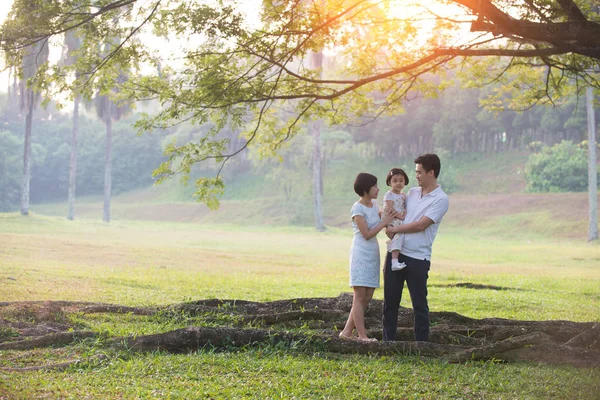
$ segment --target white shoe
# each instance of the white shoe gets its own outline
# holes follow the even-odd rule
[[[393,260],[391,266],[391,270],[394,271],[399,271],[405,268],[406,266],[406,264],[404,262],[400,263],[396,260]]]

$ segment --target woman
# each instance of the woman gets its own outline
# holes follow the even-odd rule
[[[376,235],[393,220],[394,215],[384,215],[380,218],[379,209],[372,200],[377,198],[379,190],[376,177],[367,173],[359,173],[355,179],[354,190],[361,197],[353,206],[351,210],[352,223],[354,234],[350,255],[350,285],[354,289],[352,308],[344,328],[338,336],[343,339],[353,339],[366,342],[377,340],[368,338],[365,330],[364,319],[365,311],[373,295],[375,288],[379,288],[380,274],[380,259],[379,246]],[[358,338],[351,336],[356,327]]]

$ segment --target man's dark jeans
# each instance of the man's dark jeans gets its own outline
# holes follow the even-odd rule
[[[391,271],[391,253],[388,251],[385,263],[384,272],[384,294],[383,317],[383,341],[394,341],[397,329],[399,308],[405,281],[408,287],[414,312],[414,332],[416,341],[427,341],[429,338],[429,311],[427,299],[427,284],[428,274],[430,267],[430,261],[426,260],[420,260],[405,256],[400,253],[399,262],[405,262],[407,266],[403,269],[399,271]]]

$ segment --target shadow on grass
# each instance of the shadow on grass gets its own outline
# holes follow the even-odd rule
[[[463,288],[483,290],[491,290],[504,291],[508,290],[517,291],[534,291],[532,290],[498,286],[492,285],[478,284],[467,282],[461,282],[463,283],[449,284],[432,284],[428,286],[433,287],[456,288]]]

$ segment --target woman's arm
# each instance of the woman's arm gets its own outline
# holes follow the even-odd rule
[[[385,227],[392,221],[393,217],[390,215],[383,215],[381,220],[379,224],[369,230],[366,221],[365,217],[356,214],[353,218],[362,236],[367,240],[368,240],[374,237]]]

